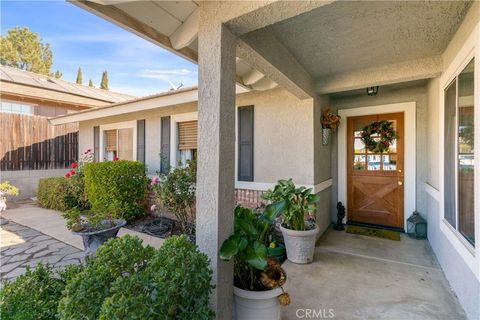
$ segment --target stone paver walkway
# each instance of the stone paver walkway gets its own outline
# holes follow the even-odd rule
[[[27,266],[33,267],[40,262],[50,265],[57,269],[70,264],[78,264],[83,260],[84,254],[81,250],[42,233],[33,229],[23,226],[12,221],[0,227],[0,278],[9,280],[17,277],[25,272]]]

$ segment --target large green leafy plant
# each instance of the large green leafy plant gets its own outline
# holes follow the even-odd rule
[[[301,231],[306,229],[305,219],[306,215],[315,213],[316,209],[315,203],[319,201],[320,197],[314,194],[312,188],[301,187],[297,188],[291,179],[287,180],[279,180],[273,190],[269,190],[262,195],[262,198],[273,203],[280,201],[284,201],[285,205],[283,213],[283,225],[287,228],[293,230]]]
[[[263,212],[257,212],[251,209],[238,206],[235,210],[234,215],[234,233],[226,240],[223,243],[220,250],[220,257],[224,260],[229,260],[234,259],[234,269],[235,285],[240,288],[247,290],[258,291],[269,289],[280,286],[285,282],[285,272],[281,269],[279,264],[271,259],[269,260],[267,248],[268,244],[271,240],[271,230],[274,223],[275,219],[279,217],[284,210],[286,203],[285,201],[280,201],[268,205]]]

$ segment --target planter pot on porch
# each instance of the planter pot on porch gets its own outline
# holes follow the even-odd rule
[[[265,291],[252,291],[240,289],[241,288],[234,287],[235,320],[249,320],[253,319],[272,320],[281,320],[281,307],[278,298],[283,292],[281,288],[277,288]]]
[[[332,133],[332,129],[330,128],[322,128],[322,144],[325,146],[329,144],[331,135]]]
[[[126,225],[126,220],[122,219],[114,219],[116,220],[102,222],[102,224],[112,224],[113,221],[113,226],[102,230],[87,232],[73,232],[73,233],[82,237],[85,250],[85,257],[95,256],[97,250],[99,246],[106,242],[109,238],[115,238],[120,228]]]
[[[302,231],[291,230],[283,227],[282,224],[280,227],[283,235],[287,253],[287,259],[294,263],[301,264],[305,264],[310,263],[313,261],[316,238],[319,231],[319,227],[315,223],[315,228],[313,229]]]

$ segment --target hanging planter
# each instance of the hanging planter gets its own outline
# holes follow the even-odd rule
[[[321,119],[322,129],[322,144],[325,146],[329,144],[332,131],[335,131],[338,126],[339,126],[341,118],[340,116],[335,114],[331,113],[330,108],[328,108],[323,111]]]

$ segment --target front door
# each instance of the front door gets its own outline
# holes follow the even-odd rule
[[[347,174],[348,194],[347,217],[349,221],[393,227],[404,229],[404,113],[396,113],[351,117],[347,118],[348,149]],[[398,138],[394,140],[388,150],[380,153],[367,150],[361,138],[362,129],[373,122],[383,120],[392,121],[394,129],[397,133]],[[371,135],[374,140],[377,136]]]

